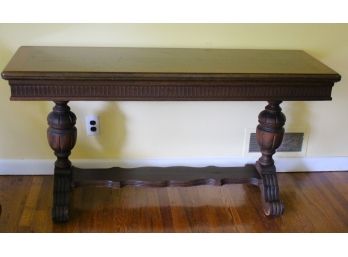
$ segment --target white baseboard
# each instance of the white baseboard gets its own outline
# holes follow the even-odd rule
[[[72,160],[74,166],[84,168],[97,168],[120,167],[128,168],[146,166],[156,166],[160,167],[173,166],[189,166],[193,167],[216,166],[224,167],[243,166],[248,163],[254,163],[256,158],[246,157],[208,157],[206,158],[184,158],[162,159],[143,159],[121,160],[95,159],[88,159]],[[278,173],[279,172],[297,172],[304,171],[308,172],[329,171],[348,171],[348,157],[295,157],[291,158],[275,158]],[[0,175],[52,175],[54,167],[54,160],[38,159],[39,160],[28,159],[20,160],[14,159],[8,160],[0,160]]]

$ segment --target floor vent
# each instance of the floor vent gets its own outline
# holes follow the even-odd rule
[[[304,133],[285,133],[284,136],[281,146],[277,149],[277,152],[301,152],[302,150],[303,143],[304,137]],[[249,147],[249,152],[260,152],[260,149],[256,139],[256,133],[252,133],[250,134]]]

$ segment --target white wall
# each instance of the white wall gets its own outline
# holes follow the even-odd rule
[[[332,157],[337,156],[348,157],[348,117],[345,112],[348,108],[348,87],[346,78],[348,74],[348,24],[338,24],[0,24],[0,69],[2,70],[17,48],[22,45],[126,46],[163,47],[237,48],[284,49],[303,49],[342,75],[342,81],[336,84],[333,90],[333,101],[317,102],[285,102],[282,106],[287,118],[286,131],[305,131],[308,138],[307,150],[301,156],[308,157]],[[262,102],[112,102],[72,102],[71,107],[78,117],[78,142],[73,151],[72,158],[83,159],[118,159],[175,158],[220,158],[239,157],[245,155],[245,131],[256,128],[257,116],[266,103]],[[0,115],[1,119],[0,134],[0,160],[33,159],[52,159],[53,154],[46,141],[46,117],[53,105],[46,102],[9,102],[10,91],[6,81],[0,80]],[[101,121],[101,133],[99,137],[87,137],[84,128],[84,116],[93,113],[100,115]]]

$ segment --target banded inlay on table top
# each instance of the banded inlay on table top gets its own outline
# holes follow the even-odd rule
[[[79,47],[43,47],[27,46],[19,48],[15,55],[2,73],[3,78],[9,80],[12,100],[273,100],[330,100],[333,83],[340,80],[340,75],[303,51],[297,50],[262,50],[206,49],[152,48]]]

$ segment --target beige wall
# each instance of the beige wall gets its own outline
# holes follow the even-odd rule
[[[22,45],[124,46],[167,47],[236,48],[291,49],[303,49],[340,73],[343,79],[333,88],[333,101],[305,103],[301,102],[287,102],[282,105],[287,118],[286,130],[291,131],[306,131],[308,138],[308,147],[305,156],[348,156],[348,84],[348,25],[322,24],[199,24],[192,25],[178,24],[45,24],[0,24],[0,70],[2,70],[17,48]],[[72,102],[71,107],[78,117],[78,142],[72,154],[72,158],[118,158],[145,158],[214,157],[240,156],[244,154],[245,131],[256,127],[258,114],[264,106],[265,102],[180,102]],[[23,158],[42,159],[54,157],[46,142],[46,117],[52,106],[50,102],[9,102],[10,91],[6,81],[0,79],[0,159],[19,159]],[[97,137],[88,137],[83,126],[85,114],[100,114],[101,122],[101,135]]]

